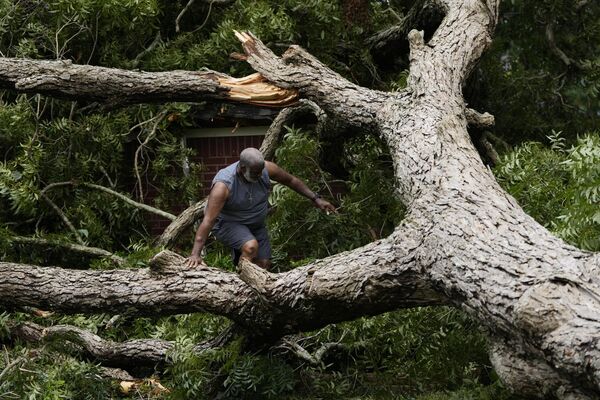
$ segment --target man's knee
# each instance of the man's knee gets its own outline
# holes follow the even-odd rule
[[[255,264],[262,268],[266,270],[269,270],[271,266],[271,261],[268,259],[259,259],[255,261]]]
[[[253,258],[257,256],[258,250],[259,245],[257,240],[253,239],[248,241],[244,243],[241,249],[242,252],[242,256]]]

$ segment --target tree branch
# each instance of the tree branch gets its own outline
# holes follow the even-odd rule
[[[580,61],[570,58],[565,52],[560,49],[556,43],[554,32],[554,23],[550,22],[546,24],[546,28],[545,32],[546,34],[546,39],[551,50],[567,67],[572,65],[578,69],[583,70],[587,70],[586,66],[583,65]]]
[[[142,51],[136,56],[132,62],[132,65],[134,68],[138,66],[142,58],[155,49],[162,41],[161,34],[160,30],[159,30],[156,35],[154,39],[149,46]]]
[[[492,166],[496,166],[500,159],[500,157],[493,145],[488,139],[490,134],[486,131],[479,136],[479,143],[481,148],[482,148],[485,155],[489,160]]]
[[[439,0],[422,0],[416,2],[398,24],[385,29],[373,35],[366,40],[366,44],[374,51],[381,51],[385,48],[397,47],[398,42],[406,40],[409,31],[413,29],[423,29],[423,24],[436,25],[442,20],[445,10],[444,4]]]
[[[483,166],[468,136],[466,110],[461,90],[467,76],[490,41],[491,33],[497,21],[499,0],[444,0],[449,12],[428,44],[422,33],[412,30],[410,36],[411,64],[408,90],[388,95],[359,87],[341,78],[300,48],[294,46],[279,59],[253,35],[238,33],[249,63],[272,81],[318,103],[329,115],[383,136],[394,162],[395,182],[409,209],[409,215],[389,238],[280,274],[272,274],[246,262],[240,263],[240,276],[205,267],[192,270],[182,268],[183,258],[163,251],[151,262],[152,269],[103,271],[68,271],[0,262],[0,305],[7,307],[29,305],[69,312],[90,312],[108,309],[155,315],[202,310],[229,317],[253,335],[267,341],[301,330],[312,330],[331,323],[404,307],[452,302],[481,321],[491,333],[523,344],[525,353],[537,357],[540,353],[557,374],[581,391],[600,392],[600,254],[587,253],[564,243],[526,215],[511,196],[500,188],[490,171]]]
[[[299,116],[306,115],[310,113],[314,114],[317,118],[317,133],[322,130],[327,118],[326,114],[313,102],[302,98],[297,106],[289,107],[282,110],[273,121],[266,133],[260,148],[260,150],[266,160],[272,160],[276,149],[280,142],[285,129],[286,125],[291,125]]]
[[[172,221],[176,219],[175,215],[145,204],[137,202],[123,194],[103,186],[95,184],[83,182],[66,181],[64,182],[58,182],[50,184],[41,191],[45,193],[55,188],[65,186],[72,186],[74,187],[81,186],[107,193],[115,197],[136,208],[141,209],[150,213],[155,214]]]
[[[38,238],[18,236],[14,236],[9,239],[15,243],[35,246],[48,247],[57,247],[67,251],[94,257],[107,258],[117,265],[121,265],[125,262],[123,258],[101,248],[91,247],[70,243],[66,243],[58,241]]]
[[[304,361],[314,366],[320,366],[323,362],[323,358],[327,353],[333,349],[344,349],[347,347],[340,343],[335,342],[325,343],[323,344],[312,354],[309,352],[298,343],[290,338],[283,338],[283,346],[279,346],[289,350],[299,358]]]
[[[268,82],[258,73],[244,78],[234,78],[211,70],[195,72],[181,71],[159,72],[141,72],[87,65],[77,65],[67,61],[55,61],[6,58],[0,58],[0,88],[15,90],[20,92],[45,94],[50,96],[88,102],[94,101],[112,105],[122,105],[140,103],[162,103],[172,101],[188,101],[197,102],[203,100],[233,101],[266,106],[284,107],[297,102],[297,92],[292,89],[283,89]]]
[[[175,24],[176,28],[175,29],[176,33],[178,33],[180,32],[180,28],[179,23],[181,19],[192,5],[195,1],[196,0],[189,0],[188,2],[178,15],[176,18]]]
[[[230,318],[254,336],[276,339],[286,334],[318,328],[330,323],[354,318],[360,315],[372,315],[402,307],[445,304],[447,300],[435,292],[429,284],[421,279],[418,264],[411,255],[419,242],[413,237],[403,235],[403,245],[394,244],[392,240],[384,240],[280,274],[269,274],[262,284],[246,279],[253,287],[248,286],[238,275],[207,267],[188,269],[183,266],[184,258],[171,252],[163,251],[151,260],[150,269],[97,271],[69,270],[10,263],[0,263],[0,305],[6,308],[31,306],[68,313],[111,311],[115,313],[126,312],[141,315],[159,315],[196,312],[209,312]],[[256,267],[243,265],[242,277],[246,278]],[[384,266],[393,266],[396,272],[392,277]]]
[[[70,221],[64,212],[42,191],[40,195],[46,202],[58,215],[63,222],[69,229],[74,235],[79,243],[83,246],[84,242],[79,233]]]
[[[22,340],[35,343],[51,341],[71,343],[87,356],[101,363],[106,366],[129,367],[141,364],[146,365],[154,365],[164,362],[168,351],[172,349],[174,344],[168,341],[157,339],[141,339],[118,342],[103,339],[99,336],[91,332],[77,327],[66,325],[58,325],[46,327],[30,322],[25,322],[11,329],[12,334]]]
[[[156,242],[156,246],[170,248],[183,233],[187,229],[191,227],[195,222],[203,217],[207,201],[207,199],[205,198],[189,207],[179,214],[165,229]]]
[[[466,118],[469,125],[480,128],[492,128],[495,124],[495,120],[494,116],[486,112],[482,114],[471,108],[466,108],[465,113]]]
[[[134,207],[148,212],[154,214],[158,215],[166,219],[173,220],[177,217],[172,214],[146,204],[141,203],[137,202],[121,193],[117,192],[113,190],[100,185],[88,183],[77,183],[77,185],[81,185],[85,187],[101,191],[109,194],[118,198],[122,200],[126,203]]]
[[[255,36],[249,32],[236,32],[236,36],[241,42],[246,54],[245,58],[250,65],[272,82],[283,88],[293,88],[298,90],[300,96],[314,101],[328,114],[335,115],[350,125],[358,126],[367,129],[374,129],[376,111],[390,96],[386,93],[362,88],[348,81],[327,67],[299,46],[292,46],[279,58]]]

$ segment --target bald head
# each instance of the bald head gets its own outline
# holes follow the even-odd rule
[[[254,148],[245,148],[240,154],[240,159],[238,167],[239,169],[239,173],[243,176],[246,181],[251,182],[257,182],[262,174],[265,164],[264,158],[262,154],[258,149]]]
[[[263,155],[258,149],[250,147],[243,150],[240,154],[240,163],[239,163],[241,167],[247,167],[254,170],[257,169],[263,170],[265,163]]]

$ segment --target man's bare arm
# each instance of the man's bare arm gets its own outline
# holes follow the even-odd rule
[[[284,170],[273,162],[265,161],[265,167],[266,167],[270,178],[277,182],[287,186],[298,193],[311,200],[317,208],[327,211],[336,212],[335,208],[333,205],[317,196],[303,181]]]
[[[216,182],[212,188],[208,197],[207,203],[203,219],[197,230],[192,251],[186,262],[186,266],[190,267],[194,267],[202,263],[201,252],[205,244],[211,229],[214,225],[217,218],[227,199],[229,192],[229,190],[225,184],[221,182]]]

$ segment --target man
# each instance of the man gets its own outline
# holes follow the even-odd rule
[[[334,206],[309,189],[301,180],[285,171],[274,163],[265,160],[261,152],[254,148],[246,148],[240,154],[240,160],[219,171],[213,180],[206,207],[203,220],[196,233],[194,245],[191,254],[186,261],[186,266],[194,267],[202,263],[201,252],[212,229],[217,239],[238,252],[241,256],[266,269],[270,268],[271,249],[265,222],[268,211],[268,197],[271,179],[287,186],[312,201],[317,208],[329,212],[335,212]]]

